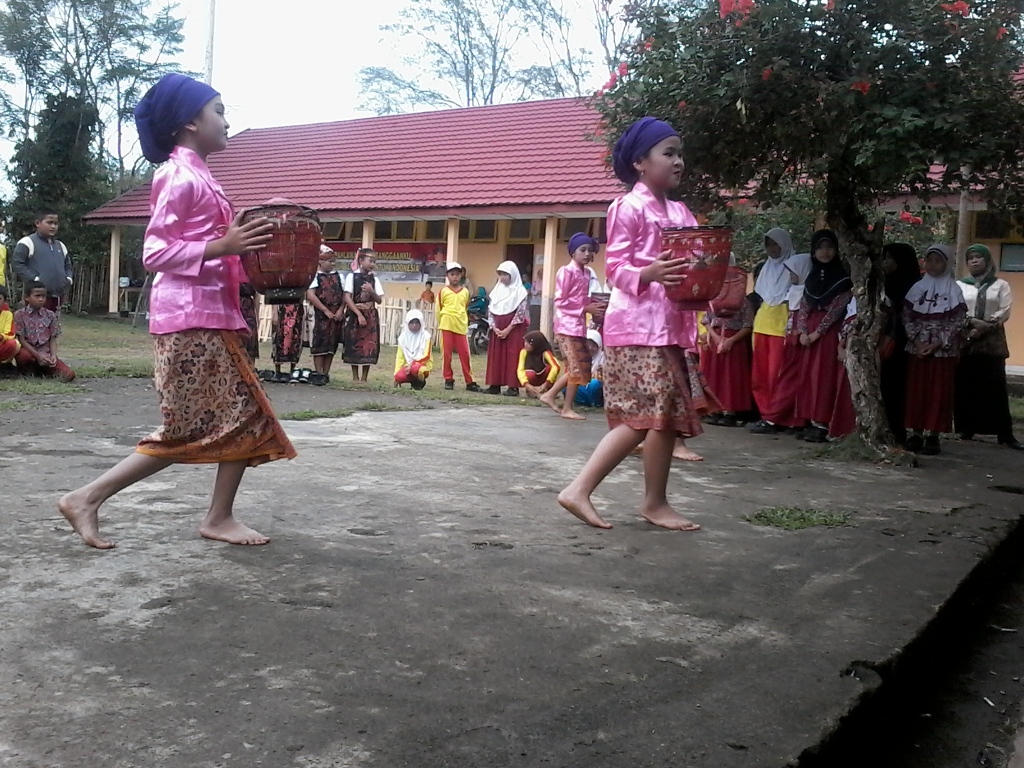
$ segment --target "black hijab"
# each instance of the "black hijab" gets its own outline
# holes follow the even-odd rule
[[[891,306],[896,312],[902,311],[903,304],[906,296],[911,287],[921,279],[922,273],[915,249],[909,243],[891,243],[884,246],[882,255],[891,257],[897,266],[894,272],[885,276],[885,293]]]
[[[837,296],[852,290],[852,282],[839,256],[838,238],[832,230],[823,229],[814,233],[811,240],[811,271],[805,282],[804,295],[812,309],[820,310],[826,309]],[[830,262],[824,263],[818,260],[815,254],[818,246],[823,241],[831,242],[837,253]]]

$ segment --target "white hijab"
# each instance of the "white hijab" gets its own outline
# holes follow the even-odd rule
[[[596,369],[602,366],[604,357],[603,342],[600,332],[595,329],[587,329],[587,340],[596,343],[598,349],[598,353],[594,357],[592,361],[592,368]]]
[[[940,315],[951,311],[966,303],[962,292],[954,277],[955,261],[953,249],[949,246],[936,244],[929,247],[924,256],[934,252],[941,254],[946,261],[946,270],[940,277],[934,277],[925,272],[922,278],[910,288],[905,299],[913,312],[923,315]]]
[[[406,364],[410,364],[423,356],[431,337],[430,333],[424,329],[423,314],[420,310],[414,309],[406,313],[404,320],[403,330],[398,339],[398,344],[406,360]],[[414,333],[409,329],[409,325],[412,320],[417,320],[421,323],[419,332]]]
[[[808,253],[795,254],[786,261],[785,266],[789,272],[796,275],[798,279],[797,283],[790,286],[787,301],[790,311],[796,311],[799,307],[803,294],[803,285],[811,271],[811,255]]]
[[[514,313],[520,305],[528,296],[528,292],[523,284],[519,269],[513,261],[504,261],[498,266],[497,271],[507,273],[512,277],[508,285],[503,284],[499,279],[490,293],[489,312],[497,317]]]
[[[764,237],[771,239],[780,247],[781,253],[779,258],[769,258],[762,268],[755,283],[755,291],[768,306],[779,306],[787,300],[791,284],[789,276],[790,272],[786,267],[786,261],[795,255],[790,234],[782,228],[771,228]],[[808,271],[810,265],[808,260]]]

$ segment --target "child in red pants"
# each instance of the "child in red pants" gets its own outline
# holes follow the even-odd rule
[[[470,353],[467,339],[469,292],[461,283],[464,271],[460,264],[453,262],[448,265],[447,273],[447,284],[439,291],[437,299],[437,312],[438,328],[441,333],[441,343],[443,359],[443,367],[444,389],[454,390],[454,372],[452,366],[453,351],[458,353],[467,391],[479,392],[480,388],[473,378],[470,361]]]
[[[47,302],[47,288],[38,282],[26,284],[24,292],[25,306],[14,313],[14,330],[21,347],[15,357],[15,364],[22,373],[56,377],[69,382],[75,378],[75,373],[57,357],[57,338],[61,332],[59,318],[57,314],[45,306]]]

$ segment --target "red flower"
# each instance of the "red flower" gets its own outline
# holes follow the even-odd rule
[[[719,0],[720,14],[720,18],[724,19],[733,13],[737,13],[742,17],[747,17],[755,6],[755,0]]]
[[[643,45],[644,51],[648,51],[652,50],[653,44],[653,38],[648,38]]]
[[[770,67],[766,67],[762,72],[762,80],[765,81],[769,80],[774,70]]]
[[[741,206],[745,206],[749,204],[749,199],[747,198],[740,198],[736,200],[736,203]]]
[[[835,5],[834,0],[827,0],[826,5],[826,10],[830,11],[834,11]]]
[[[948,12],[954,14],[958,14],[965,18],[970,14],[970,6],[963,0],[956,0],[956,2],[948,3],[942,3],[941,7]]]
[[[613,72],[604,86],[603,85],[604,90],[609,90],[615,87],[618,78],[616,73]]]
[[[921,217],[913,216],[911,219],[911,224],[918,225],[923,224],[923,218]]]
[[[996,36],[997,41],[1002,39],[1009,31],[1006,27],[1000,26],[997,31]]]
[[[899,215],[899,220],[907,223],[911,223],[914,217],[907,211],[902,211]]]
[[[688,103],[684,100],[680,100],[678,104],[678,108],[681,109],[685,109]]]
[[[854,82],[851,86],[851,90],[859,91],[863,95],[867,95],[870,89],[871,85],[868,81],[861,80]]]
[[[618,76],[622,77],[626,76],[628,71],[628,64],[624,61],[619,63],[617,70]]]

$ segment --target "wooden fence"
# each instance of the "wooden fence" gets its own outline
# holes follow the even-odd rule
[[[381,343],[385,345],[396,345],[406,313],[412,309],[420,309],[424,317],[424,328],[430,333],[436,349],[439,345],[435,307],[425,306],[418,300],[385,299],[379,309],[381,336]],[[263,302],[263,296],[259,296],[259,319],[258,334],[261,341],[270,341],[273,335],[272,320],[276,307]],[[305,323],[303,338],[307,343],[312,334],[313,317],[312,306],[306,301]]]

